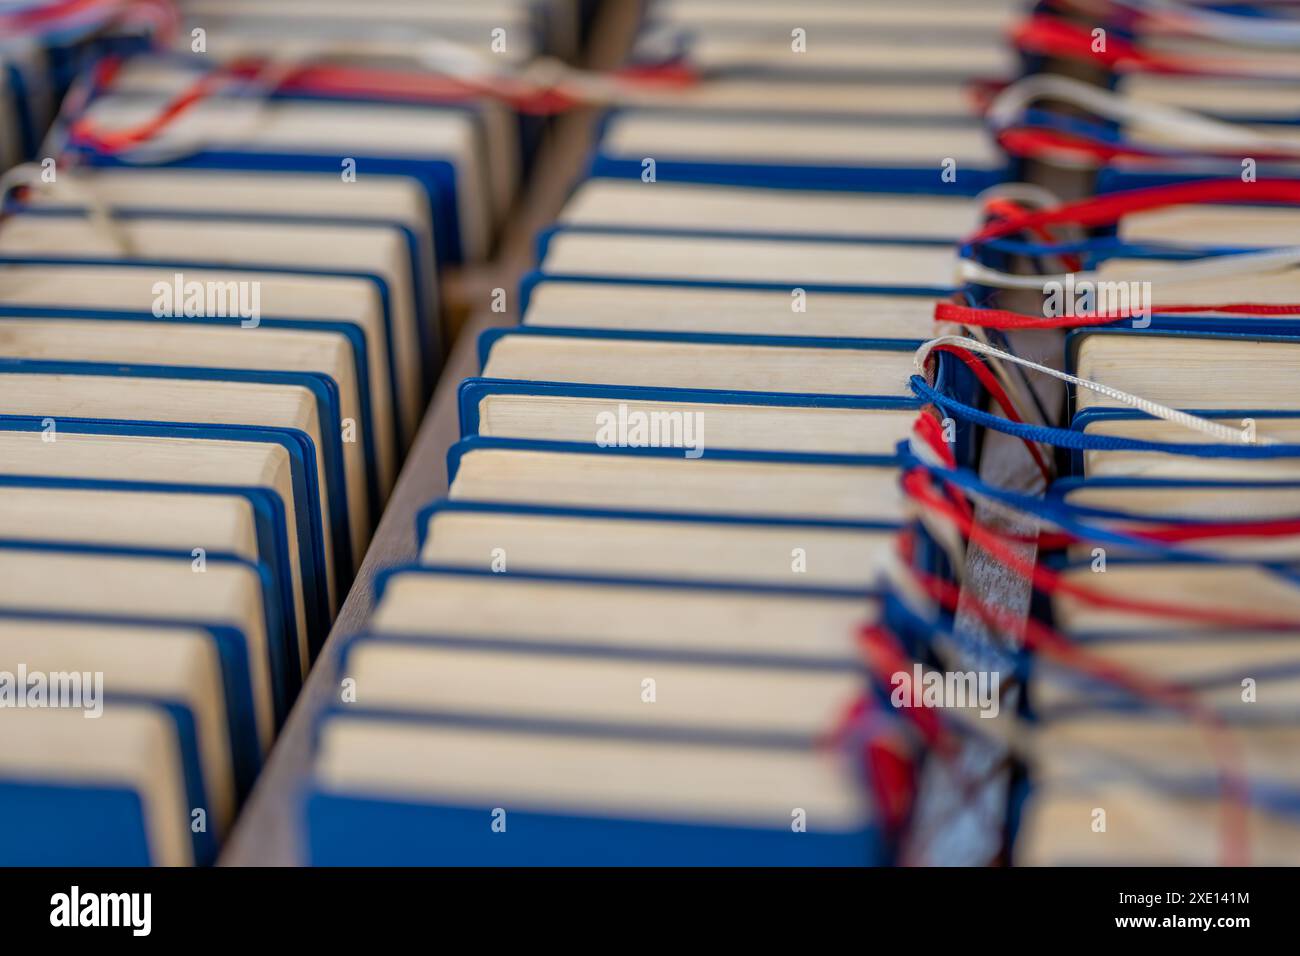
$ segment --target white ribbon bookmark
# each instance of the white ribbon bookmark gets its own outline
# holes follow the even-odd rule
[[[934,348],[941,345],[952,345],[1002,361],[1010,362],[1099,394],[1149,415],[1206,435],[1221,443],[1232,444],[1273,444],[1273,439],[1256,436],[1251,429],[1234,428],[1131,394],[1104,384],[1084,379],[1020,357],[964,336],[946,335],[924,342],[913,355],[916,374],[924,376],[927,360]]]
[[[1177,107],[1138,100],[1063,76],[1034,75],[1013,83],[998,94],[987,110],[986,117],[995,129],[1006,128],[1019,120],[1027,107],[1035,101],[1046,100],[1075,106],[1099,117],[1161,134],[1176,144],[1189,146],[1201,151],[1213,147],[1295,154],[1300,159],[1300,150],[1293,131],[1284,127],[1285,133],[1275,135],[1243,125],[1211,118],[1203,114]]]

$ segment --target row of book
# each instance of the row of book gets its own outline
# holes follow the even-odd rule
[[[968,244],[969,309],[948,312],[968,357],[981,355],[976,331],[1066,328],[1054,366],[1074,375],[1064,426],[1022,387],[1014,424],[995,425],[1040,451],[1046,487],[1040,496],[1011,491],[937,455],[914,459],[916,487],[945,533],[1023,580],[1029,618],[1012,622],[972,586],[970,563],[943,588],[924,581],[899,594],[894,638],[937,679],[968,666],[1003,676],[1002,712],[994,721],[950,719],[947,730],[961,740],[993,745],[1009,758],[1006,817],[992,826],[1010,861],[1020,865],[1294,863],[1300,848],[1296,815],[1296,633],[1300,628],[1300,484],[1300,412],[1292,379],[1300,363],[1300,274],[1293,237],[1300,222],[1295,160],[1296,80],[1268,47],[1292,57],[1300,35],[1285,9],[1260,19],[1192,9],[1181,22],[1153,19],[1059,21],[1041,13],[1021,36],[1038,51],[1097,68],[1094,85],[1035,75],[1011,88],[989,111],[1002,142],[1042,164],[1092,169],[1097,196],[1063,203],[1037,196]],[[949,764],[947,734],[911,722],[922,765]],[[988,267],[993,252],[1022,256],[1029,278]],[[943,414],[988,424],[968,403],[939,403]],[[1124,48],[1123,57],[1109,61],[1085,40],[1101,36]],[[1023,523],[1002,526],[978,508],[991,502]],[[1041,99],[1078,107],[1084,114],[1043,111]],[[1008,315],[1016,290],[1033,302]]]
[[[49,92],[71,85],[50,137],[38,148],[4,128],[5,157],[34,160],[7,173],[0,243],[0,817],[18,822],[0,855],[4,864],[199,864],[213,862],[349,590],[441,366],[446,316],[440,276],[488,256],[527,162],[528,123],[500,99],[440,88],[446,69],[420,60],[421,44],[469,44],[467,56],[491,57],[491,23],[506,30],[513,63],[576,41],[576,5],[503,2],[473,14],[451,4],[388,3],[382,11],[325,1],[276,5],[188,3],[138,36],[135,4],[99,4],[101,18],[83,22],[86,5],[40,4],[4,16],[27,32],[12,43]],[[320,44],[303,56],[317,71],[365,69],[354,89],[345,71],[329,83],[256,62],[312,35]],[[416,97],[389,95],[371,79],[414,74],[436,84]],[[68,63],[83,67],[69,85],[58,73]]]
[[[1300,823],[1295,819],[1297,732],[1296,636],[1300,626],[1300,411],[1292,381],[1300,362],[1300,271],[1283,255],[1300,225],[1295,193],[1280,202],[1269,192],[1298,184],[1294,133],[1296,78],[1253,80],[1209,76],[1184,82],[1178,100],[1238,132],[1218,153],[1197,142],[1175,146],[1170,157],[1133,157],[1111,176],[1099,176],[1098,190],[1193,181],[1181,201],[1122,216],[1081,262],[1099,284],[1140,282],[1147,312],[1108,327],[1075,330],[1066,339],[1066,366],[1079,376],[1221,425],[1217,433],[1149,416],[1102,392],[1075,387],[1069,428],[1098,440],[1075,455],[1068,477],[1055,481],[1046,498],[1101,528],[1137,536],[1137,542],[1086,540],[1047,559],[1063,580],[1042,614],[1088,661],[1064,670],[1049,654],[1029,679],[1028,706],[1040,729],[1026,777],[1013,799],[1015,858],[1020,863],[1294,864],[1300,856]],[[1208,42],[1199,52],[1213,75],[1234,50]],[[1236,190],[1235,201],[1194,201],[1198,188],[1208,196],[1223,186]],[[1291,58],[1300,38],[1291,19]],[[1280,146],[1270,157],[1260,139]]]
[[[980,224],[975,192],[1007,176],[1007,164],[976,117],[888,118],[871,105],[909,87],[874,57],[850,51],[886,21],[899,36],[930,35],[938,6],[909,16],[885,4],[824,4],[807,15],[783,5],[654,3],[632,50],[644,55],[667,30],[677,31],[687,64],[712,70],[673,101],[623,103],[603,120],[589,170],[537,243],[536,268],[522,280],[520,324],[485,331],[478,343],[481,372],[459,385],[461,439],[448,450],[449,491],[418,514],[419,563],[383,570],[369,627],[339,648],[334,703],[316,718],[313,766],[304,812],[308,860],[315,864],[864,864],[889,858],[856,749],[838,732],[868,689],[856,635],[880,613],[881,575],[905,516],[896,455],[920,408],[907,383],[937,300],[953,291],[957,242]],[[952,42],[1001,54],[996,31],[961,27]],[[749,44],[781,62],[756,76],[728,51]],[[810,77],[848,62],[865,68],[838,84]],[[791,28],[809,22],[807,52],[791,46]],[[975,4],[996,24],[1009,4]],[[769,88],[783,107],[758,108]]]

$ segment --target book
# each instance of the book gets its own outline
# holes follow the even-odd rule
[[[815,522],[807,520],[697,514],[670,511],[602,512],[591,509],[484,503],[443,499],[423,508],[417,521],[423,563],[491,571],[503,569],[581,575],[605,574],[701,581],[730,581],[788,587],[870,589],[877,586],[883,565],[895,544],[896,526],[886,522]]]

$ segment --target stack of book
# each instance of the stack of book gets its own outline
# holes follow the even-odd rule
[[[1008,4],[977,4],[968,24],[940,26],[937,7],[911,15],[882,4],[819,4],[805,11],[770,3],[650,4],[636,49],[643,62],[668,30],[687,67],[708,72],[678,98],[625,104],[604,118],[588,176],[575,185],[554,226],[539,236],[536,268],[523,279],[521,323],[480,339],[481,374],[460,384],[461,440],[448,451],[449,491],[419,514],[420,563],[383,571],[369,628],[342,648],[334,706],[319,718],[305,824],[314,864],[381,863],[875,863],[885,855],[857,756],[836,732],[866,692],[857,634],[880,615],[881,570],[904,518],[896,455],[920,407],[909,391],[914,349],[929,333],[934,303],[954,290],[957,241],[980,223],[975,193],[1009,175],[1009,166],[975,117],[956,118],[954,70],[865,57],[854,43],[887,34],[974,51],[973,64],[1006,63],[996,27]],[[893,97],[930,72],[934,114],[901,116]]]
[[[1300,626],[1300,408],[1292,380],[1300,359],[1300,326],[1294,314],[1270,313],[1270,306],[1300,302],[1300,271],[1288,262],[1200,280],[1190,270],[1286,245],[1300,218],[1294,207],[1256,206],[1247,200],[1237,204],[1191,205],[1125,216],[1118,225],[1118,246],[1100,258],[1097,282],[1144,282],[1153,315],[1072,333],[1066,348],[1075,374],[1214,422],[1228,434],[1215,437],[1131,408],[1110,396],[1079,387],[1074,394],[1072,428],[1098,440],[1073,457],[1073,475],[1057,481],[1048,497],[1107,526],[1132,531],[1165,524],[1186,530],[1218,525],[1216,532],[1158,552],[1142,547],[1076,545],[1059,566],[1066,584],[1088,589],[1088,599],[1062,592],[1051,600],[1051,622],[1086,653],[1143,683],[1143,690],[1045,667],[1029,694],[1044,728],[1016,848],[1025,863],[1158,862],[1208,865],[1223,859],[1221,820],[1235,800],[1249,821],[1239,849],[1251,862],[1290,863],[1300,846],[1292,809],[1297,783],[1289,769],[1296,746],[1296,631]],[[1093,824],[1097,809],[1106,813],[1102,830]],[[1177,691],[1172,701],[1151,688]]]
[[[486,257],[521,176],[520,123],[499,101],[479,95],[409,100],[339,87],[305,89],[268,82],[265,63],[243,74],[249,31],[266,46],[293,45],[308,22],[329,38],[314,64],[363,59],[374,76],[413,69],[408,59],[356,40],[351,6],[327,3],[285,5],[275,18],[194,3],[182,10],[187,49],[195,22],[194,53],[102,58],[79,82],[43,152],[56,159],[12,172],[0,229],[0,673],[0,816],[26,822],[0,853],[4,863],[211,863],[323,643],[361,562],[442,361],[440,271]],[[521,60],[543,45],[540,29],[571,6],[494,4]],[[419,23],[426,42],[438,42],[450,8],[389,3],[390,26]]]
[[[1166,18],[1142,4],[1115,4],[1115,17],[1042,30],[1043,15],[1020,30],[1034,50],[1101,67],[1099,90],[1054,78],[1034,88],[1033,97],[1082,107],[1083,115],[1027,111],[1018,130],[1054,137],[1038,159],[1095,167],[1097,198],[1054,220],[1092,229],[1032,252],[1080,256],[1069,287],[1088,297],[1065,344],[1064,366],[1084,381],[1071,389],[1069,455],[1040,512],[1047,528],[1086,529],[1072,546],[1044,558],[1037,618],[1065,638],[1071,651],[1037,655],[1026,699],[1034,733],[1011,816],[1014,862],[1026,864],[1293,864],[1300,849],[1296,807],[1296,633],[1300,628],[1300,408],[1293,380],[1300,363],[1300,273],[1294,242],[1300,225],[1295,54],[1298,22],[1283,7],[1252,16],[1197,7]]]

